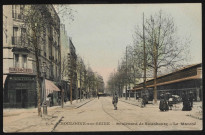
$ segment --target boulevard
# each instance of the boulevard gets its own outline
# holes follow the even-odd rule
[[[202,125],[202,120],[198,120],[185,115],[187,115],[195,113],[195,110],[191,111],[192,112],[186,111],[181,111],[181,109],[176,110],[172,110],[165,112],[160,112],[159,107],[149,104],[144,108],[137,106],[132,105],[121,101],[119,101],[118,106],[118,110],[114,110],[112,103],[112,97],[100,97],[99,99],[95,99],[78,109],[70,111],[65,110],[62,114],[64,117],[57,127],[53,130],[56,132],[79,131],[145,131],[152,130],[156,131],[157,130],[177,130],[181,129],[188,130],[199,130]]]

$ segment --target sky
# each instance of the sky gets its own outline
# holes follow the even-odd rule
[[[74,15],[74,21],[70,23],[68,18],[64,23],[66,26],[67,33],[72,39],[73,43],[76,48],[77,53],[84,59],[85,63],[91,67],[93,71],[103,76],[104,81],[106,83],[109,77],[110,73],[116,71],[119,62],[125,54],[125,49],[127,45],[133,45],[133,36],[134,30],[137,25],[142,26],[142,15],[144,11],[145,18],[150,16],[152,14],[158,12],[161,10],[167,14],[172,16],[177,27],[177,31],[180,38],[185,39],[185,37],[189,37],[191,39],[190,48],[190,55],[191,59],[187,64],[193,64],[197,63],[202,62],[202,23],[201,4],[194,4],[109,4],[102,4],[98,5],[94,4],[85,5],[69,5],[73,10],[78,11]]]

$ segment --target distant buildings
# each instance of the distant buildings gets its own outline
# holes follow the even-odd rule
[[[32,107],[36,106],[37,102],[36,89],[36,61],[34,53],[32,49],[32,42],[30,42],[27,36],[28,31],[24,24],[24,9],[27,8],[29,9],[31,5],[5,5],[3,8],[3,71],[3,75],[4,97],[4,107]],[[39,60],[41,80],[41,85],[43,90],[43,77],[45,72],[46,83],[44,84],[47,86],[46,91],[46,96],[50,96],[52,100],[52,104],[57,105],[57,99],[60,89],[57,87],[50,87],[51,85],[58,86],[60,85],[61,77],[61,60],[60,27],[60,20],[52,5],[32,5],[47,12],[41,12],[44,16],[48,15],[52,16],[47,20],[48,25],[45,24],[42,32],[42,36],[38,39],[39,51]],[[42,89],[41,94],[42,98],[41,101],[43,101],[43,97],[44,93]],[[39,19],[47,19],[40,16],[39,16]],[[34,12],[40,12],[39,10]]]
[[[76,98],[77,84],[77,58],[75,46],[73,44],[71,38],[69,38],[69,46],[68,61],[68,75],[69,73],[68,77],[70,89],[70,95],[72,95],[72,100]],[[69,97],[69,100],[71,100],[71,97]]]
[[[71,38],[69,38],[66,31],[65,26],[64,24],[61,24],[61,80],[62,87],[64,90],[64,97],[66,97],[69,101],[70,99],[70,94],[71,92],[72,93],[72,100],[75,99],[76,99],[77,79],[77,69],[76,71],[77,63],[77,57],[75,47],[72,42]],[[72,88],[72,92],[71,91],[71,87]]]
[[[69,71],[68,66],[69,60],[68,56],[69,52],[69,39],[66,31],[65,26],[66,25],[62,24],[60,26],[60,33],[61,49],[61,81],[62,89],[64,89],[64,97],[67,99],[69,99],[70,88],[69,85]]]

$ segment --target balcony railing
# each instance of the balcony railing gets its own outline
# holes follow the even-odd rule
[[[24,15],[20,13],[12,13],[12,17],[15,19],[18,19],[23,20],[24,19]]]
[[[13,45],[17,47],[27,47],[29,42],[27,42],[29,41],[25,39],[27,38],[18,37],[14,37],[13,35],[12,40],[12,45]]]

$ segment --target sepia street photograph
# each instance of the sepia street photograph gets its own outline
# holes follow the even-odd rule
[[[3,5],[2,23],[3,45],[3,73],[2,77],[3,83],[3,133],[50,132],[95,132],[128,131],[203,131],[203,106],[202,59],[202,3],[172,3],[132,4],[17,4]]]

